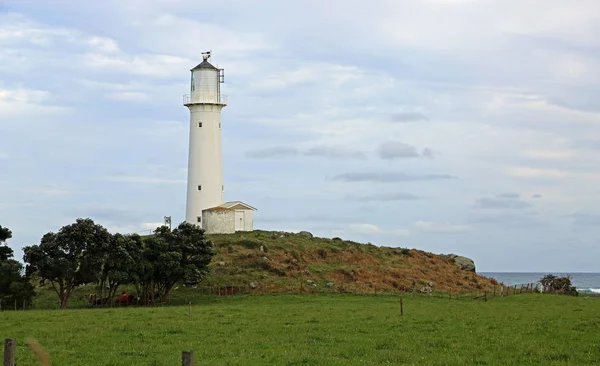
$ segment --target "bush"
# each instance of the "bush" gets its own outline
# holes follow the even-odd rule
[[[236,244],[248,249],[259,249],[261,245],[265,246],[262,241],[254,239],[240,239]]]
[[[322,248],[318,250],[318,254],[321,258],[325,259],[327,256],[327,250],[326,250]]]
[[[547,292],[555,294],[560,294],[574,296],[579,296],[575,286],[572,286],[571,280],[570,276],[559,277],[549,274],[545,276],[539,281],[543,287],[543,292]]]

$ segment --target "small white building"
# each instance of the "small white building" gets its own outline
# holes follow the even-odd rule
[[[253,231],[253,212],[257,209],[240,201],[234,201],[221,204],[221,205],[206,209],[202,211],[202,227],[206,234],[222,234],[233,233],[237,231]]]
[[[200,226],[208,233],[232,233],[236,231],[253,231],[253,213],[256,209],[239,201],[224,202],[225,186],[223,170],[222,137],[222,127],[221,114],[223,109],[227,104],[227,97],[221,93],[221,85],[224,80],[224,70],[216,67],[209,62],[210,52],[205,52],[203,56],[203,61],[191,70],[190,93],[183,96],[183,104],[190,110],[188,169],[186,211],[186,222]]]

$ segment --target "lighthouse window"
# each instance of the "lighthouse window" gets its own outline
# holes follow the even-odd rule
[[[198,185],[197,188],[199,191],[201,190],[202,186],[200,185]]]
[[[201,128],[202,126],[202,122],[198,122],[198,127]]]
[[[221,123],[219,123],[219,128],[221,128]]]
[[[201,216],[198,216],[197,218],[197,222],[200,223],[201,221]]]

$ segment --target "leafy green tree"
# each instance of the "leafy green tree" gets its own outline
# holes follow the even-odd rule
[[[144,238],[142,251],[139,255],[134,276],[139,295],[145,303],[152,298],[154,293],[158,293],[160,300],[165,301],[169,296],[171,290],[176,283],[192,279],[198,283],[208,272],[208,265],[214,255],[212,243],[205,238],[203,230],[195,225],[184,222],[172,231],[166,226],[159,227],[154,231],[154,235]]]
[[[27,269],[28,273],[35,273],[41,278],[41,284],[48,282],[58,295],[60,303],[60,308],[66,308],[70,297],[74,289],[82,284],[94,282],[100,277],[99,273],[102,269],[102,249],[107,247],[111,237],[110,233],[102,226],[94,223],[94,221],[88,218],[84,219],[78,218],[75,223],[64,226],[56,233],[50,232],[43,236],[39,245],[24,247],[24,260],[28,264]]]
[[[574,296],[579,296],[576,287],[572,285],[571,280],[571,276],[567,276],[561,277],[549,274],[540,279],[540,283],[544,286],[544,292],[547,292],[557,294],[562,294]]]
[[[30,305],[35,294],[34,286],[30,283],[29,278],[23,275],[23,265],[17,261],[13,259],[13,250],[6,245],[6,241],[12,237],[12,232],[7,228],[0,226],[0,301],[6,304],[16,302],[20,305],[24,302]]]
[[[97,294],[103,299],[105,298],[112,299],[120,286],[129,283],[133,283],[135,276],[135,269],[140,258],[140,254],[142,247],[142,241],[140,236],[136,234],[130,235],[117,234],[112,235],[106,246],[96,246],[97,251],[94,255],[100,257],[100,271],[97,271],[98,277],[96,281]]]

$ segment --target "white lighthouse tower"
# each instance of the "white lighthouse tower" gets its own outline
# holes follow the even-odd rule
[[[227,97],[221,94],[221,85],[224,81],[224,71],[214,66],[208,61],[211,56],[211,52],[204,52],[202,62],[191,70],[191,77],[190,94],[184,94],[184,105],[190,110],[190,119],[186,218],[186,222],[200,226],[210,233],[227,233],[237,231],[247,231],[253,229],[253,217],[252,212],[256,209],[239,201],[224,202],[224,181],[222,151],[222,134],[221,111],[227,104]]]

